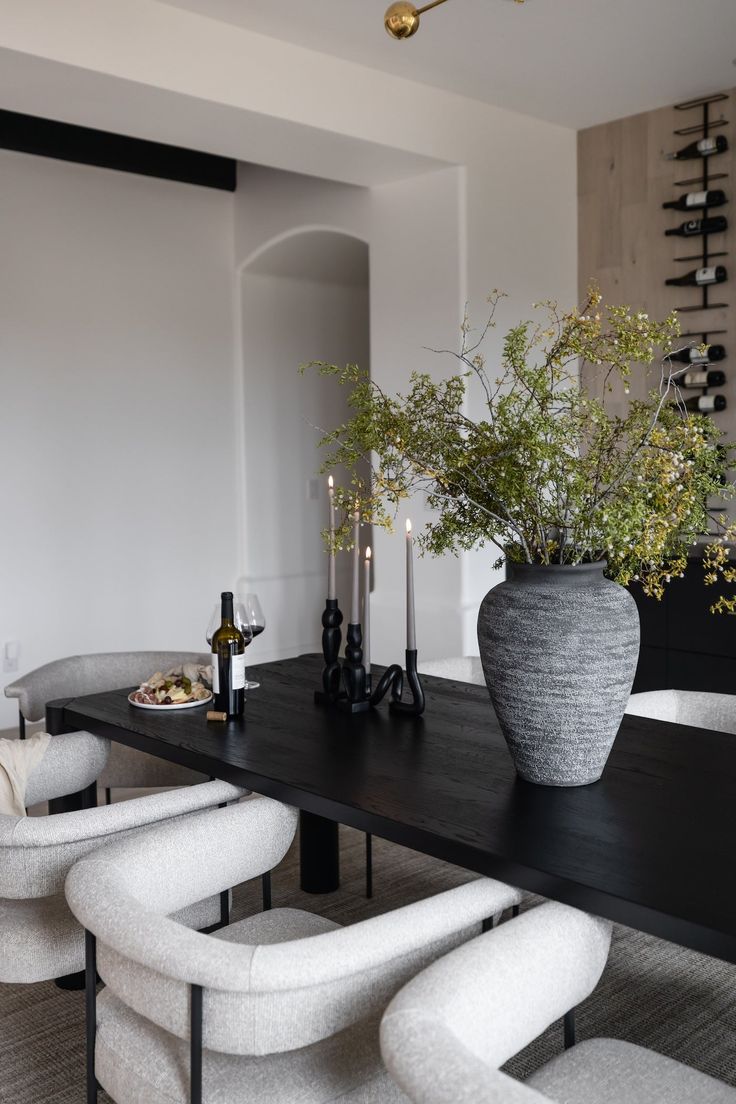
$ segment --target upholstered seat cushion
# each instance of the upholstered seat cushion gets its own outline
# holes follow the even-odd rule
[[[49,897],[15,900],[0,898],[0,983],[34,983],[84,969],[84,933],[71,913],[62,892]]]
[[[595,1039],[580,1043],[549,1062],[527,1080],[526,1084],[558,1104],[736,1104],[736,1089],[698,1071],[659,1054],[623,1041],[607,1039]]]
[[[123,745],[119,743],[112,743],[107,764],[97,780],[100,788],[153,788],[192,785],[206,780],[206,776],[182,766]]]
[[[232,1056],[205,1050],[203,1058],[203,1083],[205,1104],[287,1104],[317,1104],[338,1100],[343,1104],[396,1104],[408,1100],[384,1073],[378,1046],[378,1021],[374,1019],[357,1024],[318,1043],[286,1053],[257,1058]],[[118,1104],[189,1104],[189,1045],[137,1014],[106,989],[99,995],[96,1067],[98,1080]],[[216,938],[246,945],[286,942],[335,930],[339,925],[322,917],[298,910],[280,909],[250,917],[216,933]],[[126,980],[116,977],[116,989]]]

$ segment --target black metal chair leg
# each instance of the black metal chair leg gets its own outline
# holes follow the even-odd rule
[[[202,1025],[203,1015],[202,1011],[203,995],[202,986],[191,984],[190,990],[190,1104],[202,1104]]]
[[[519,916],[520,908],[521,907],[517,904],[512,907],[512,917],[514,918]]]
[[[19,709],[19,735],[21,740],[26,740],[26,722],[22,713]]]
[[[372,848],[372,835],[366,832],[365,839],[366,871],[366,898],[371,899],[373,896],[373,871]]]
[[[267,871],[262,876],[262,887],[263,911],[267,911],[271,909],[272,905],[271,884],[271,872]]]
[[[105,791],[105,802],[108,807],[111,803],[111,788],[106,786]]]
[[[489,931],[493,929],[494,925],[494,919],[492,915],[482,921],[482,932],[484,933]]]
[[[87,1104],[97,1104],[97,1084],[95,1072],[96,1012],[96,938],[90,931],[85,931],[85,1005],[86,1027],[86,1098]]]
[[[228,889],[220,893],[220,926],[224,928],[228,926],[230,922],[230,893]]]
[[[573,1008],[564,1015],[564,1048],[569,1049],[576,1044],[576,1035],[575,1011]]]

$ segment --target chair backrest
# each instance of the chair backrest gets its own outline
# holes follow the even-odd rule
[[[480,879],[433,898],[351,926],[300,938],[288,933],[251,945],[191,932],[169,919],[167,915],[198,899],[254,877],[276,864],[288,848],[296,827],[295,811],[263,797],[187,820],[184,832],[174,825],[160,827],[135,840],[105,849],[77,863],[67,879],[66,894],[73,913],[97,937],[98,971],[111,990],[136,1011],[183,1039],[189,1036],[189,986],[196,984],[204,988],[204,1046],[234,1054],[260,1055],[296,1049],[322,1039],[363,1018],[379,1013],[402,984],[430,960],[461,942],[484,917],[517,901],[517,892],[488,879]],[[272,923],[287,923],[276,915]]]
[[[610,944],[611,924],[552,901],[531,910],[460,947],[422,972],[395,997],[384,1014],[381,1026],[381,1049],[390,1073],[410,1099],[425,1104],[457,1104],[460,1100],[482,1104],[541,1099],[534,1090],[515,1084],[498,1069],[558,1019],[592,992],[605,966]]]
[[[212,658],[204,653],[173,651],[140,651],[136,652],[102,653],[72,656],[51,662],[23,676],[5,688],[5,696],[17,699],[20,712],[27,722],[43,720],[46,703],[57,698],[81,696],[139,684],[158,670],[164,671],[182,662],[209,664]]]
[[[436,660],[427,660],[420,662],[419,667],[420,674],[432,675],[462,682],[485,685],[485,679],[480,658],[476,656],[460,656]]]
[[[708,692],[668,689],[631,694],[626,710],[628,714],[662,720],[693,727],[736,734],[736,695]]]
[[[68,871],[76,860],[112,838],[120,838],[143,826],[238,799],[244,791],[225,782],[211,782],[135,799],[114,805],[40,817],[0,816],[0,897],[18,900],[48,896],[61,891]],[[105,766],[110,746],[109,740],[81,731],[56,736],[52,739],[43,758],[29,776],[25,800],[31,804],[81,790],[94,782]]]

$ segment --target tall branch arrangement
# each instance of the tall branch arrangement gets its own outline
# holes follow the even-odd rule
[[[347,520],[337,533],[338,545],[350,544],[349,512],[359,504],[363,519],[391,529],[400,502],[421,491],[434,515],[418,539],[425,550],[436,555],[491,544],[514,562],[572,565],[605,558],[609,577],[623,584],[639,578],[646,593],[659,598],[668,579],[685,571],[688,546],[709,530],[708,496],[728,497],[735,489],[724,481],[725,455],[718,429],[709,418],[685,411],[676,377],[687,369],[669,360],[680,332],[674,314],[657,323],[625,306],[605,306],[594,288],[583,307],[563,314],[554,302],[541,303],[542,322],[524,321],[507,332],[498,364],[488,365],[483,351],[501,294],[490,295],[490,318],[478,334],[464,321],[456,374],[439,381],[425,373],[412,373],[406,394],[389,395],[360,368],[315,362],[310,366],[350,387],[351,419],[322,437],[327,450],[323,471],[343,464],[353,473],[352,484],[341,493]],[[614,376],[623,380],[626,391],[633,367],[652,365],[657,348],[664,352],[659,389],[645,401],[633,401],[625,418],[611,414],[605,407]],[[580,385],[580,365],[588,364],[601,374],[603,397],[596,398]],[[368,460],[372,478],[367,482],[357,474]],[[468,416],[469,398],[482,416]]]

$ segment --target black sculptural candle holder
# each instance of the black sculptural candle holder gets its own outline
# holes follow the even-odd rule
[[[328,598],[322,616],[322,646],[325,665],[322,674],[322,691],[315,691],[315,701],[319,704],[331,704],[337,700],[340,694],[342,670],[339,655],[342,635],[340,627],[343,620],[343,614],[339,609],[337,599]]]
[[[346,638],[345,658],[342,669],[345,694],[338,699],[337,704],[340,709],[350,713],[364,712],[370,708],[371,702],[367,695],[366,672],[363,665],[362,628],[360,623],[348,623]]]
[[[399,681],[394,681],[389,708],[392,713],[408,716],[420,716],[425,710],[425,698],[417,668],[417,649],[406,649],[405,654],[406,676],[412,697],[411,701],[402,701],[403,685],[403,679]]]
[[[322,689],[315,691],[314,699],[317,704],[335,706],[351,714],[364,712],[377,705],[390,693],[389,710],[396,715],[420,716],[425,710],[425,699],[417,668],[417,649],[405,651],[406,679],[412,699],[403,701],[405,675],[401,664],[393,664],[386,669],[373,690],[372,677],[363,664],[362,627],[360,623],[351,623],[347,625],[345,655],[342,663],[339,656],[342,635],[340,627],[344,618],[336,600],[328,598],[322,616],[322,644],[324,663],[322,674]]]

